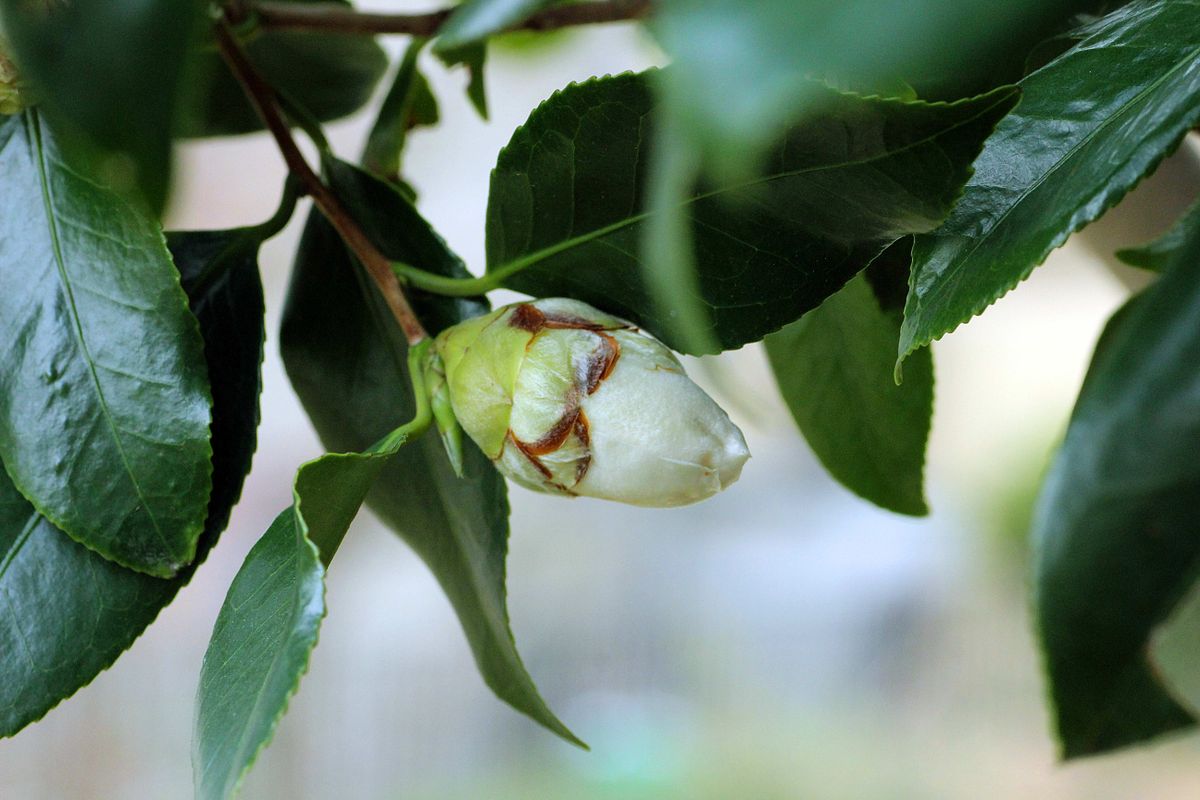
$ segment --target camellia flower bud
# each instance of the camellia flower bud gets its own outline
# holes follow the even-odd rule
[[[705,499],[736,481],[749,454],[743,435],[722,409],[687,376],[677,358],[665,346],[628,323],[576,300],[548,298],[506,306],[443,331],[435,343],[437,370],[443,374],[454,414],[461,426],[505,475],[532,490],[596,497],[645,506],[678,506]]]

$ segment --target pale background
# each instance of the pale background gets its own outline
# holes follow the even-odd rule
[[[358,518],[330,574],[328,618],[303,687],[244,789],[246,800],[329,798],[391,799],[692,798],[923,800],[946,798],[1182,799],[1200,796],[1200,750],[1194,737],[1066,766],[1056,764],[1025,596],[1024,517],[1048,453],[1064,424],[1099,328],[1127,291],[1089,251],[1074,240],[1016,292],[936,346],[938,406],[927,472],[933,517],[914,521],[878,510],[830,482],[792,426],[757,346],[691,367],[743,427],[754,455],[738,485],[705,504],[679,511],[646,511],[586,500],[562,501],[514,488],[509,590],[516,641],[550,704],[593,749],[589,755],[562,743],[492,697],[480,681],[453,612],[423,565],[367,512]],[[302,214],[262,252],[270,322],[259,451],[244,497],[221,544],[192,584],[120,662],[47,718],[0,747],[0,797],[10,800],[187,798],[191,794],[190,743],[193,698],[203,651],[227,586],[253,542],[289,500],[294,470],[322,451],[282,372],[275,333]],[[475,270],[481,268],[487,177],[496,153],[535,105],[568,80],[658,64],[662,57],[633,25],[561,35],[536,48],[497,47],[488,67],[493,122],[479,122],[461,97],[465,76],[427,64],[444,113],[440,131],[414,135],[405,162],[424,212]],[[257,221],[272,212],[284,171],[265,136],[182,146],[171,222],[174,227],[225,227]],[[333,145],[348,158],[357,156],[367,121],[361,118],[331,127]]]

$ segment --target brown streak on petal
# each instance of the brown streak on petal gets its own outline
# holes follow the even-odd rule
[[[621,348],[619,342],[609,334],[599,333],[601,340],[601,345],[592,356],[587,364],[586,381],[584,390],[587,395],[593,394],[599,387],[602,382],[610,376],[621,354]]]
[[[556,451],[563,445],[574,428],[581,411],[577,404],[573,403],[564,416],[545,434],[535,442],[521,445],[527,452],[535,456],[545,455]]]
[[[529,446],[517,439],[510,431],[509,438],[518,449],[530,462],[540,472],[548,479],[552,478],[552,473],[540,460],[537,455],[530,450]]]
[[[547,326],[547,319],[545,314],[531,304],[521,304],[515,308],[509,320],[508,324],[513,327],[525,330],[535,335]]]
[[[590,467],[592,459],[590,449],[590,423],[581,409],[575,421],[574,430],[575,434],[585,449],[585,456],[578,461],[576,465],[575,484],[577,485],[584,477]]]

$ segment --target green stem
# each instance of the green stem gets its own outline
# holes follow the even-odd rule
[[[477,296],[502,287],[503,281],[509,277],[537,263],[539,259],[524,258],[507,264],[480,277],[458,278],[435,274],[401,262],[392,262],[392,268],[401,283],[419,289],[444,296],[463,297]]]
[[[378,452],[395,452],[407,441],[425,432],[431,424],[433,417],[424,375],[423,362],[431,343],[428,339],[410,347],[408,354],[408,368],[416,405],[415,413],[412,420],[391,432],[372,449]]]

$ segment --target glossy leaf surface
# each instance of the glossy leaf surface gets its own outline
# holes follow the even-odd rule
[[[1200,236],[1193,236],[1164,276],[1113,317],[1100,340],[1062,446],[1043,489],[1034,522],[1037,618],[1063,752],[1067,757],[1096,753],[1127,745],[1191,723],[1191,716],[1162,688],[1148,660],[1150,636],[1193,583],[1200,560],[1200,539],[1196,535],[1196,500],[1200,495],[1200,334]]]
[[[435,431],[429,431],[414,441],[387,464],[368,499],[368,504],[405,539],[429,567],[454,606],[486,683],[505,701],[570,741],[577,741],[545,705],[519,658],[508,623],[505,580],[509,512],[504,481],[475,445],[465,441],[465,478],[456,478]],[[290,289],[281,338],[287,373],[327,448],[344,451],[364,448],[413,414],[404,339],[372,285],[323,218],[311,216],[304,233]],[[342,162],[327,164],[331,184],[385,255],[439,274],[464,278],[469,273],[412,207],[393,187]],[[431,333],[487,310],[479,299],[457,300],[410,292],[419,314]]]
[[[255,447],[263,335],[263,302],[253,243],[239,244],[230,252],[228,244],[243,241],[241,231],[173,234],[171,240],[173,254],[203,333],[214,402],[213,441],[213,490],[196,562],[172,580],[162,580],[120,567],[73,541],[36,512],[0,471],[0,652],[15,656],[0,659],[0,736],[9,736],[40,717],[112,664],[173,598],[217,540],[240,493]],[[200,284],[215,251],[227,251],[236,260],[215,280]]]
[[[934,229],[949,211],[970,173],[970,165],[994,125],[1016,103],[1016,90],[1006,89],[955,104],[924,104],[849,95],[823,89],[821,112],[787,133],[754,181],[729,184],[699,183],[685,200],[697,271],[699,299],[711,316],[717,347],[729,350],[760,339],[819,305],[900,236]],[[648,285],[641,249],[650,213],[647,199],[654,109],[649,73],[598,79],[564,89],[540,105],[501,153],[491,181],[487,225],[488,271],[507,271],[513,264],[534,264],[506,279],[506,286],[536,296],[572,296],[634,321],[676,349],[693,352],[671,324],[671,309],[660,309]]]
[[[811,312],[765,340],[767,352],[783,397],[806,440],[831,474],[851,490],[873,503],[896,512],[918,516],[929,513],[923,495],[923,471],[933,403],[933,359],[927,351],[906,363],[903,384],[897,386],[893,378],[895,348],[899,337],[900,313],[883,311],[865,277],[857,277]]]
[[[0,354],[0,456],[17,487],[45,516],[79,542],[122,565],[162,577],[172,576],[194,558],[210,495],[210,396],[201,335],[157,224],[69,165],[39,114],[28,112],[0,121],[0,184],[5,188],[5,213],[0,216],[0,338],[9,343]]]
[[[940,229],[917,240],[900,357],[955,329],[1018,284],[1073,232],[1099,217],[1169,154],[1200,117],[1200,55],[1193,32],[1200,26],[1200,5],[1182,0],[1144,0],[1127,4],[1082,31],[1080,43],[1020,82],[1024,98],[1016,110],[999,124],[976,163],[976,171],[956,209]]]
[[[68,2],[27,2],[23,0],[0,1],[6,35],[12,39],[22,71],[54,116],[113,158],[99,164],[108,176],[131,187],[136,185],[151,207],[159,211],[165,202],[170,166],[170,147],[178,95],[183,83],[185,57],[202,22],[202,4],[169,0],[144,0],[134,3],[105,0],[72,0]]]

